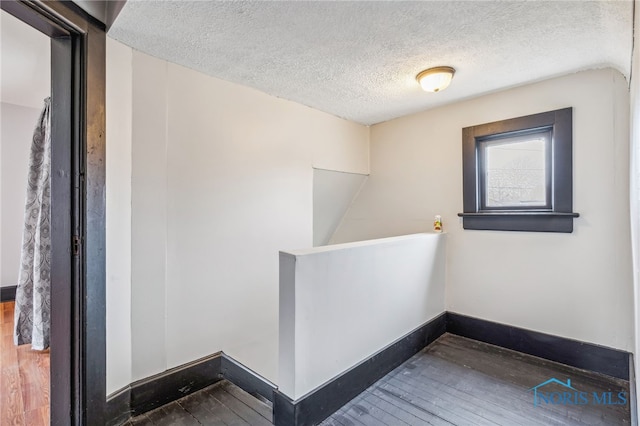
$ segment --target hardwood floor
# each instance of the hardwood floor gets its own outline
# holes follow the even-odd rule
[[[612,392],[614,402],[618,392],[629,392],[628,382],[589,372],[450,334],[445,335],[374,384],[323,422],[321,426],[396,426],[441,425],[445,426],[498,425],[512,426],[523,425],[621,425],[630,424],[629,404],[613,405],[592,403],[577,405],[548,404],[543,402],[534,407],[534,394],[530,389],[552,378],[565,382],[570,378],[572,387],[590,397],[594,393]],[[267,426],[271,424],[271,408],[247,394],[229,382],[224,381],[132,420],[128,425],[213,425]],[[562,393],[567,389],[555,383],[539,390]]]
[[[629,382],[589,372],[450,334],[445,335],[374,384],[323,422],[322,426],[479,425],[630,425],[629,404],[615,404],[619,392],[629,392]],[[0,303],[0,425],[40,426],[49,424],[49,353],[30,350],[30,345],[14,346],[12,339],[14,302]],[[228,381],[223,381],[165,406],[132,419],[126,425],[186,426],[207,425],[269,426],[273,423],[271,406],[253,397]],[[556,394],[555,405],[538,399],[539,405],[534,407],[534,393],[530,389],[552,378],[571,385],[570,397],[574,403],[561,404],[558,399],[567,389],[556,382],[540,390]],[[576,404],[575,391],[584,393],[585,399]]]
[[[267,426],[272,425],[272,410],[270,406],[250,395],[228,381],[224,380],[213,385],[157,409],[136,417],[125,425],[132,426],[188,426],[203,425],[220,426],[224,425],[243,426]]]
[[[16,347],[13,343],[13,322],[14,302],[2,302],[0,306],[0,425],[5,426],[13,425],[28,426],[44,426],[49,425],[49,377],[50,359],[49,352],[32,351],[29,344]]]
[[[629,392],[628,382],[589,372],[450,334],[446,334],[427,348],[377,382],[322,423],[322,426],[385,425],[393,426],[410,425],[620,425],[630,424],[629,404],[621,405],[599,404],[593,401],[593,393],[612,392],[612,401],[617,401],[618,392]],[[538,406],[534,406],[534,392],[530,389],[554,377],[565,383],[569,378],[572,388],[568,396],[576,401],[575,392],[584,392],[585,400],[578,398],[580,405],[550,404],[540,400]],[[554,383],[539,389],[548,393],[560,392],[552,398],[557,402],[567,388]]]

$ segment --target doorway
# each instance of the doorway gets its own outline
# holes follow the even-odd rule
[[[1,9],[50,38],[51,69],[51,281],[56,290],[51,292],[50,415],[51,425],[94,425],[105,424],[106,389],[105,384],[105,148],[105,29],[103,24],[94,19],[72,3],[59,1],[37,2],[8,0],[0,2]]]
[[[49,287],[46,255],[42,257],[43,261],[31,264],[42,269],[42,274],[22,275],[23,279],[37,283],[29,298],[20,297],[17,311],[22,313],[19,327],[21,340],[29,340],[34,344],[14,345],[14,302],[16,289],[20,274],[22,252],[27,258],[30,250],[22,248],[22,237],[25,220],[25,192],[28,180],[33,184],[32,189],[46,187],[35,185],[39,180],[33,178],[46,169],[44,159],[48,156],[31,156],[34,129],[39,122],[51,90],[50,51],[50,41],[48,37],[5,12],[0,10],[2,65],[0,93],[0,203],[2,210],[0,217],[0,296],[2,300],[0,322],[1,333],[0,354],[1,361],[0,386],[0,424],[26,424],[36,426],[49,425],[49,376],[50,356],[48,347]],[[30,211],[40,205],[48,206],[49,202],[33,195],[30,200],[42,200],[31,205]],[[41,148],[45,141],[39,137],[35,148]],[[46,227],[45,218],[37,221],[42,224],[41,229]],[[41,240],[27,237],[25,241],[36,241]],[[31,317],[37,325],[30,327]],[[41,245],[46,245],[46,235]],[[31,302],[28,307],[23,304],[27,301]],[[43,114],[42,123],[47,123]]]

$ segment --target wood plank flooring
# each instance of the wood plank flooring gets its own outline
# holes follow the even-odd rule
[[[629,392],[628,382],[589,372],[450,334],[446,334],[427,348],[377,382],[322,423],[321,426],[342,426],[459,425],[630,425],[629,405],[615,405],[593,404],[592,393],[612,392],[614,402],[619,392]],[[568,378],[577,391],[586,392],[590,402],[582,405],[547,404],[543,401],[534,407],[534,394],[529,390],[553,377],[565,383]],[[557,384],[551,384],[539,390],[564,393],[567,389]]]
[[[321,426],[482,425],[630,425],[629,405],[594,404],[591,395],[611,391],[612,401],[616,401],[619,392],[629,392],[628,382],[589,372],[446,333],[431,345],[374,384],[323,422]],[[40,426],[49,424],[49,353],[30,350],[30,345],[14,346],[12,339],[14,302],[0,303],[0,425]],[[272,424],[272,408],[226,380],[216,384],[158,409],[132,419],[127,425],[187,426],[192,425],[268,426]],[[553,377],[565,383],[570,378],[572,388],[585,393],[591,401],[582,405],[541,403],[534,407],[534,394],[529,389]],[[541,390],[563,393],[566,389],[556,383]]]
[[[14,302],[2,302],[0,306],[0,425],[5,426],[13,425],[40,426],[49,426],[49,379],[50,358],[49,352],[33,351],[29,345],[14,346],[13,341],[13,326]]]
[[[628,382],[589,372],[446,333],[438,340],[370,387],[323,422],[322,426],[410,426],[433,425],[440,426],[503,425],[508,426],[527,425],[630,425],[629,405],[586,404],[582,405],[541,404],[535,407],[531,388],[553,377],[565,383],[568,378],[575,389],[592,394],[628,392]],[[128,425],[216,425],[267,426],[271,424],[271,409],[226,380],[159,409],[133,419]],[[540,390],[564,393],[564,388],[554,384]]]
[[[125,425],[130,426],[146,426],[150,425],[159,426],[191,426],[200,425],[223,426],[267,426],[272,425],[272,410],[270,406],[255,398],[229,382],[224,380],[211,386],[152,411],[136,417]]]

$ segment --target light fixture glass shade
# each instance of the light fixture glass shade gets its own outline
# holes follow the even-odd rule
[[[416,78],[423,90],[430,92],[438,92],[448,87],[452,79],[455,72],[455,68],[444,66],[442,67],[437,67],[428,69],[421,72],[416,76]]]

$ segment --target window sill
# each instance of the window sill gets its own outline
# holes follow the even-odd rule
[[[516,231],[533,232],[550,232],[571,233],[573,230],[573,219],[579,217],[579,213],[568,212],[529,211],[495,211],[491,212],[480,212],[458,213],[458,216],[463,218],[463,229],[480,230]]]

